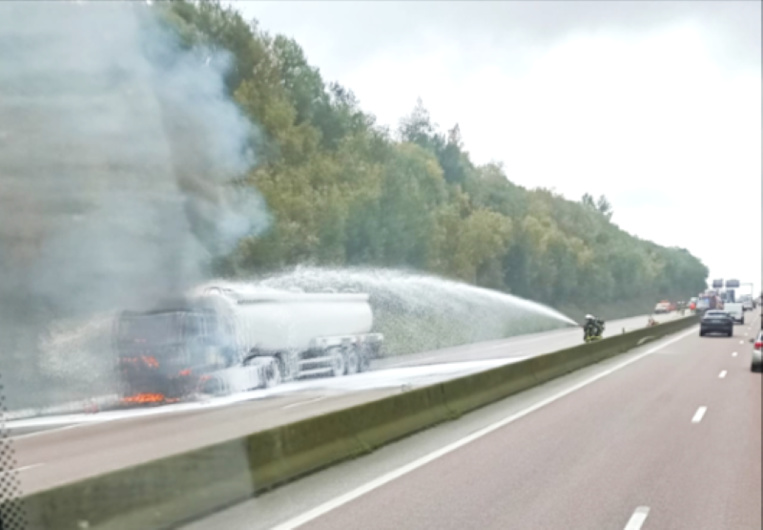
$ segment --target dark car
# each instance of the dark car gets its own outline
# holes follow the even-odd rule
[[[730,314],[724,311],[718,310],[707,310],[702,317],[700,324],[700,336],[703,336],[708,333],[723,333],[730,337],[733,336],[734,322]]]

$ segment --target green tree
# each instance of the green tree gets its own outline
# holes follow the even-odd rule
[[[558,305],[588,305],[690,296],[704,288],[708,269],[685,249],[661,247],[628,234],[612,223],[613,206],[603,194],[597,199],[587,192],[579,201],[571,201],[548,189],[527,189],[512,183],[505,167],[497,163],[475,166],[468,156],[458,124],[442,133],[419,98],[412,112],[402,119],[395,138],[376,123],[374,117],[362,110],[352,91],[336,83],[326,83],[317,68],[309,64],[302,48],[293,39],[264,32],[255,21],[245,22],[235,10],[215,2],[178,2],[154,4],[154,8],[179,35],[183,46],[227,51],[232,63],[225,80],[229,93],[258,128],[251,141],[259,163],[242,180],[262,192],[273,218],[271,231],[257,238],[245,238],[231,255],[219,260],[218,269],[232,275],[268,270],[297,263],[370,265],[419,269]]]
[[[598,212],[602,214],[607,220],[610,220],[613,214],[611,205],[604,195],[601,195],[598,200],[596,204],[596,208]]]

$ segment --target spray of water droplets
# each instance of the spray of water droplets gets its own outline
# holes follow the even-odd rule
[[[541,304],[503,293],[431,276],[384,269],[334,269],[298,267],[289,271],[245,281],[214,281],[209,283],[254,291],[277,290],[312,292],[360,292],[369,294],[374,316],[374,331],[383,333],[385,337],[383,356],[400,355],[560,328],[576,324],[559,312]],[[70,394],[84,400],[90,394],[110,393],[115,385],[109,339],[114,319],[114,314],[103,314],[84,321],[60,322],[41,338],[40,349],[44,352],[40,369],[65,380]]]
[[[293,270],[254,280],[245,284],[250,287],[286,289],[300,289],[306,292],[349,291],[369,293],[373,307],[376,330],[385,334],[385,351],[388,356],[429,350],[462,344],[502,338],[515,335],[549,330],[575,324],[572,320],[555,310],[544,305],[504,293],[432,276],[385,269],[331,269],[307,267],[299,267]]]

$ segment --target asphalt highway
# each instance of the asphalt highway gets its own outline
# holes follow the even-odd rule
[[[579,344],[582,339],[582,329],[569,328],[545,333],[520,336],[508,339],[376,361],[371,372],[349,377],[302,381],[251,394],[251,399],[184,406],[173,406],[123,413],[102,413],[18,423],[11,430],[22,489],[28,493],[65,484],[69,482],[219,442],[259,430],[335,410],[403,391],[409,388],[471,373],[478,370]],[[616,333],[645,326],[648,316],[643,316],[607,323],[607,333]],[[659,321],[677,317],[673,315],[660,315]]]
[[[761,325],[759,314],[748,313],[746,325],[736,325],[734,337],[699,337],[697,326],[507,399],[454,421],[389,445],[367,456],[329,469],[184,527],[188,530],[208,528],[285,530],[388,529],[619,529],[761,529],[761,374],[750,372],[751,338]]]

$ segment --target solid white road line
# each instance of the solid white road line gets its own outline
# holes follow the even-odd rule
[[[63,427],[51,429],[45,429],[29,433],[18,435],[11,435],[9,438],[12,440],[16,440],[28,438],[43,435],[55,433],[88,425],[92,425],[88,423],[75,423],[77,424],[69,425]]]
[[[627,523],[624,530],[639,530],[642,526],[648,515],[650,510],[648,506],[638,506]]]
[[[719,374],[718,378],[725,378],[726,374],[727,376],[727,372],[726,370],[722,370]]]
[[[35,463],[37,464],[33,464],[20,467],[15,470],[17,471],[23,471],[35,468],[44,465],[44,463]]]
[[[9,474],[10,473],[20,472],[35,468],[44,465],[43,463],[35,463],[37,464],[32,464],[24,466],[19,467],[9,471],[0,471],[0,476]]]
[[[329,396],[319,396],[321,397],[314,398],[307,400],[301,401],[284,406],[282,409],[287,409],[297,407],[308,404],[317,402],[327,398]]]
[[[560,399],[656,352],[697,332],[696,326],[691,329],[667,341],[566,389],[536,403],[527,408],[483,428],[467,436],[392,471],[380,476],[357,488],[324,503],[315,508],[275,526],[270,530],[291,530],[299,527],[413,471],[472,442],[485,436],[515,421]]]
[[[697,410],[692,418],[692,423],[698,423],[701,421],[707,410],[707,406],[700,406]]]

